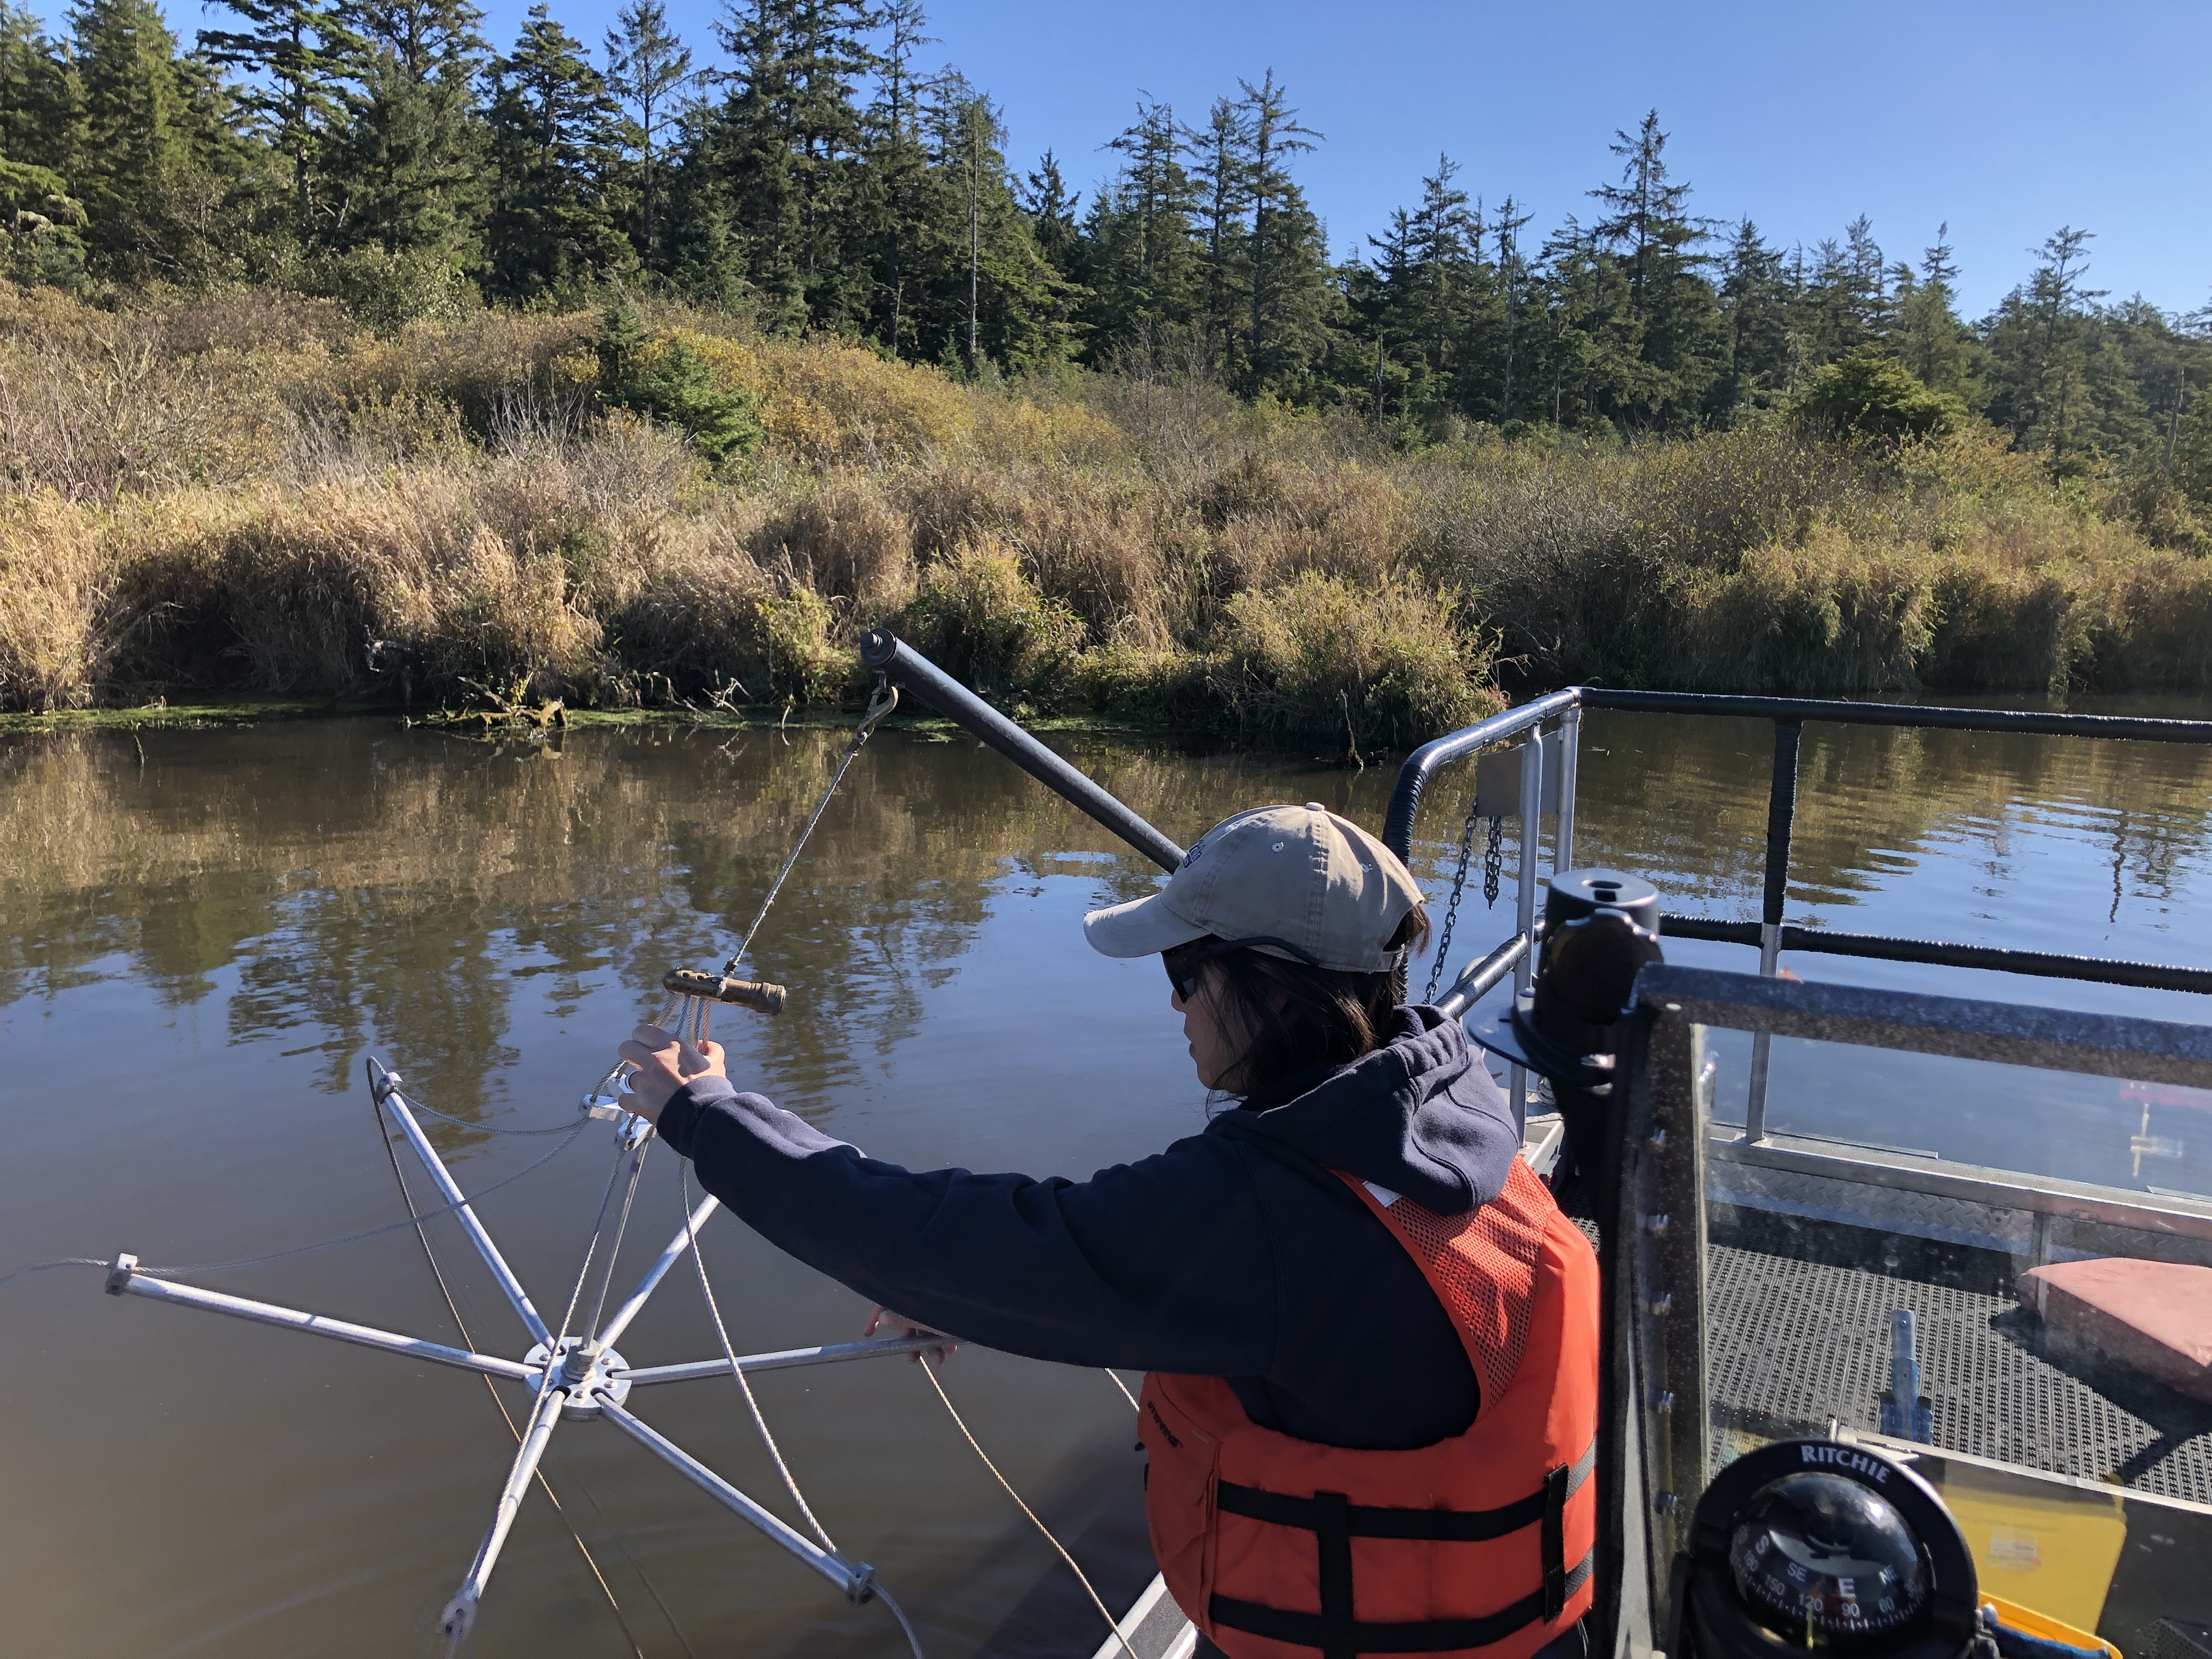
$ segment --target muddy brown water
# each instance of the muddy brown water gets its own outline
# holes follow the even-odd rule
[[[837,733],[579,731],[552,744],[475,743],[362,719],[219,730],[0,736],[0,1268],[63,1254],[192,1263],[248,1256],[382,1224],[401,1213],[361,1073],[379,1054],[428,1103],[477,1125],[526,1129],[566,1120],[668,964],[714,966],[728,951],[829,774]],[[434,1619],[471,1558],[513,1448],[481,1381],[382,1354],[100,1292],[100,1275],[80,1268],[0,1289],[9,1352],[0,1375],[0,1650],[72,1656],[437,1653]],[[867,749],[760,935],[756,962],[793,994],[781,1022],[725,1016],[735,1070],[831,1132],[893,1160],[1081,1176],[1197,1130],[1205,1114],[1156,965],[1097,958],[1079,941],[1084,909],[1152,890],[1152,868],[972,741],[890,730]],[[1807,729],[1793,921],[2212,966],[2212,750],[1817,726]],[[560,1430],[545,1470],[620,1603],[627,1636],[544,1494],[532,1493],[486,1601],[476,1653],[891,1655],[905,1648],[882,1608],[854,1609],[603,1423]],[[1073,1582],[988,1479],[913,1366],[878,1361],[763,1376],[761,1401],[823,1523],[915,1611],[932,1655],[1087,1655],[1104,1632]],[[2212,1194],[2212,1100],[2197,1094],[1777,1045],[1773,1126],[2138,1188]],[[1769,748],[1764,723],[1594,714],[1585,725],[1579,860],[1648,874],[1681,910],[1755,915]],[[1128,1407],[1105,1376],[963,1349],[945,1381],[986,1446],[1120,1607],[1149,1579]],[[1081,738],[1060,745],[1178,840],[1246,803],[1316,799],[1377,824],[1391,773]],[[410,1234],[210,1278],[219,1288],[447,1341],[456,1335]],[[755,1352],[856,1337],[867,1309],[719,1216],[706,1253],[740,1348]],[[482,1209],[541,1305],[565,1300],[611,1152],[599,1129]],[[718,1378],[640,1393],[640,1412],[774,1508],[789,1510],[732,1383]],[[1807,975],[2202,1021],[2204,999],[1806,957]],[[706,1358],[716,1346],[693,1280],[672,1276],[623,1345],[635,1364]],[[478,1346],[517,1356],[527,1342],[449,1220],[431,1234]],[[552,1143],[434,1125],[431,1133],[471,1191],[522,1168]],[[633,1277],[678,1223],[675,1159],[650,1159],[623,1267]],[[1449,781],[1433,794],[1416,861],[1437,898],[1462,795]],[[1512,912],[1463,900],[1455,960],[1494,944]],[[1678,943],[1673,959],[1747,969],[1750,951]],[[1723,1114],[1741,1097],[1742,1054],[1723,1042]]]

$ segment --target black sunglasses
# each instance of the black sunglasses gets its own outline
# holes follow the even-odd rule
[[[1162,958],[1176,994],[1187,1002],[1194,995],[1199,983],[1198,969],[1205,961],[1231,951],[1258,945],[1268,945],[1287,951],[1306,965],[1319,969],[1322,965],[1316,957],[1289,941],[1274,936],[1255,936],[1224,940],[1208,936],[1163,951]]]

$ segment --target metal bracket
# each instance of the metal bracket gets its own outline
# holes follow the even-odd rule
[[[1486,817],[1516,817],[1522,810],[1521,776],[1528,743],[1480,755],[1476,761],[1476,815]],[[1556,728],[1533,740],[1541,750],[1542,771],[1540,815],[1554,815],[1559,810],[1565,744],[1561,734]]]

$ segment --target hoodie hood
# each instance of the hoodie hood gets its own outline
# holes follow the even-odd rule
[[[1498,1197],[1519,1146],[1507,1102],[1458,1024],[1431,1007],[1416,1005],[1395,1010],[1396,1027],[1388,1043],[1348,1065],[1320,1073],[1316,1081],[1285,1101],[1223,1113],[1208,1131],[1274,1141],[1330,1168],[1407,1197],[1441,1216],[1462,1215]]]

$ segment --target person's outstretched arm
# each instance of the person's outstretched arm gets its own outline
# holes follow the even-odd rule
[[[864,1296],[911,1319],[988,1346],[1048,1360],[1212,1376],[1256,1376],[1270,1370],[1275,1342],[1277,1278],[1264,1218],[1235,1146],[1218,1136],[1195,1136],[1141,1162],[1103,1170],[1085,1183],[947,1170],[915,1171],[869,1158],[720,1076],[716,1048],[696,1066],[650,1041],[624,1046],[625,1057],[652,1056],[631,1083],[656,1114],[663,1139],[693,1162],[703,1185],[771,1243]]]

